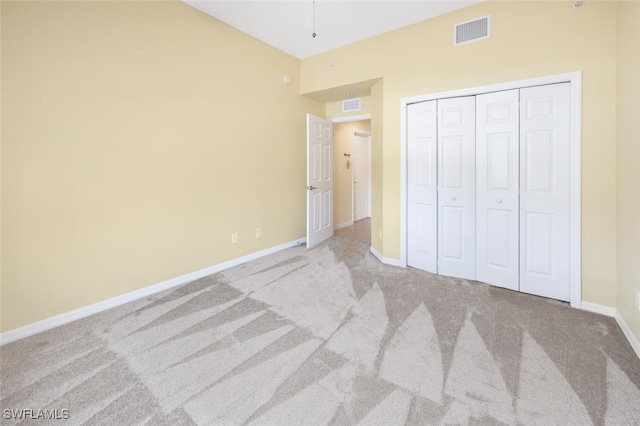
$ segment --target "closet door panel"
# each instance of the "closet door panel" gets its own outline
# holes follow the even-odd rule
[[[407,190],[408,204],[407,215],[408,225],[407,246],[407,265],[437,274],[437,139],[436,100],[408,105],[407,110],[407,156],[408,160],[407,171]]]
[[[521,255],[520,270],[520,291],[566,301],[570,299],[570,83],[564,83],[521,89],[520,95],[520,251]]]
[[[462,97],[457,98],[438,100],[438,180],[439,184],[438,205],[438,274],[468,279],[475,279],[475,128],[475,97]]]
[[[518,173],[519,169],[519,89],[476,96],[476,205],[476,280],[513,290],[518,290],[519,276],[519,245],[518,241],[519,203]]]

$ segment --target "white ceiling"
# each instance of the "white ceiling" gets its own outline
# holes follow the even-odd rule
[[[254,1],[182,0],[188,4],[244,32],[300,59],[305,58],[383,33],[428,19],[477,3],[482,0],[447,0],[382,1],[378,0],[316,0],[315,9],[315,29],[317,36],[313,39],[313,0],[270,1],[266,0]]]

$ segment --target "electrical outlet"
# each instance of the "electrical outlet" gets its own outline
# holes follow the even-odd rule
[[[256,238],[261,238],[262,234],[262,232],[261,227],[257,227],[259,228],[256,228]]]
[[[231,243],[234,244],[238,243],[238,233],[232,233],[231,238]]]
[[[640,291],[639,289],[635,289],[635,305],[637,310],[640,311]]]

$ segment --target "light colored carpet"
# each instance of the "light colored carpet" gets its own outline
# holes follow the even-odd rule
[[[69,419],[56,424],[344,425],[503,424],[560,425],[640,425],[640,363],[613,319],[569,308],[566,304],[476,283],[382,265],[368,253],[369,221],[361,221],[313,250],[293,248],[183,286],[1,347],[1,409],[68,409]],[[2,424],[19,424],[3,415]]]

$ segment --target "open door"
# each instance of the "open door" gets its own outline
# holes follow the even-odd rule
[[[307,248],[311,248],[333,235],[333,182],[332,178],[333,172],[332,162],[333,156],[333,125],[331,121],[307,114]]]

